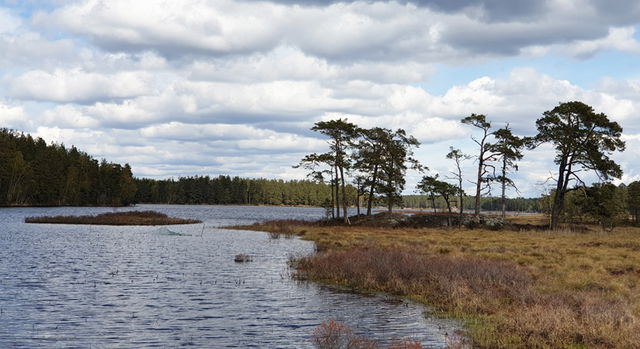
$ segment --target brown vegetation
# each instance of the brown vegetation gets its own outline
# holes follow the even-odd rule
[[[234,229],[257,230],[269,233],[270,238],[277,239],[282,236],[289,238],[296,236],[303,236],[307,231],[304,227],[323,226],[328,225],[324,222],[309,221],[301,220],[285,219],[283,220],[273,220],[246,226],[230,226],[225,228]]]
[[[399,228],[326,225],[306,223],[300,226],[281,223],[276,229],[296,232],[305,231],[303,238],[315,241],[321,252],[298,262],[298,276],[370,291],[382,291],[407,297],[431,306],[445,316],[451,316],[461,320],[474,347],[487,348],[634,348],[640,340],[640,249],[638,228],[622,227],[605,234],[599,229],[576,231],[493,231],[478,229]],[[264,230],[260,225],[244,229]],[[273,229],[277,226],[265,224]]]
[[[311,339],[314,346],[318,349],[380,349],[384,348],[391,349],[422,349],[423,347],[420,342],[410,339],[393,340],[389,345],[385,346],[380,345],[379,343],[364,336],[356,335],[350,327],[333,319],[324,322],[314,329]],[[446,342],[445,349],[462,349],[466,347],[462,341],[457,337]]]
[[[202,223],[198,220],[175,218],[169,217],[165,214],[154,211],[127,211],[125,212],[119,212],[105,213],[94,216],[53,216],[31,217],[24,218],[26,223],[71,224],[102,225],[169,225]]]

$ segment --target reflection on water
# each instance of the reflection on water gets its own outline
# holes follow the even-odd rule
[[[412,337],[431,345],[440,345],[453,327],[451,323],[425,319],[418,305],[386,301],[382,296],[366,297],[311,283],[296,282],[289,277],[287,262],[290,257],[313,253],[313,244],[295,239],[269,239],[268,235],[260,232],[222,230],[216,227],[279,218],[317,219],[323,215],[323,209],[311,208],[212,206],[142,206],[117,210],[154,209],[177,217],[201,219],[205,224],[167,227],[176,234],[168,234],[160,227],[36,225],[22,223],[25,216],[95,214],[114,210],[109,208],[0,208],[0,348],[160,348],[190,346],[203,348],[222,347],[291,348],[310,347],[309,336],[314,327],[326,319],[335,318],[374,338]],[[234,263],[234,255],[244,253],[254,256],[252,263]]]

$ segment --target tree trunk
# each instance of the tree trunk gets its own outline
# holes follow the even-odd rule
[[[348,213],[347,201],[346,192],[346,187],[344,177],[344,170],[342,166],[340,166],[341,182],[342,187],[343,213],[344,223],[349,224],[350,224]]]
[[[459,215],[462,216],[464,212],[464,193],[463,195],[462,192],[459,195]]]
[[[559,172],[556,189],[552,206],[551,213],[550,230],[556,230],[558,226],[560,213],[562,212],[564,202],[564,198],[566,191],[568,176],[570,173],[570,166],[567,170],[568,156],[564,155],[561,159],[559,167]]]
[[[447,223],[449,227],[452,226],[451,217],[452,219],[452,211],[449,199],[449,197],[444,198],[444,199],[446,203],[449,214],[447,216]]]
[[[393,177],[392,175],[394,170],[393,166],[394,164],[393,159],[390,160],[390,166],[391,164],[389,171],[388,170],[387,175],[388,183],[387,181],[388,187],[388,192],[387,196],[388,202],[388,212],[390,213],[392,212],[393,200],[393,195],[395,191],[392,190],[393,186]]]
[[[459,165],[458,167],[458,171],[459,175],[458,180],[459,178],[459,191],[460,189],[459,198],[459,226],[462,226],[463,215],[464,207],[464,199],[463,201],[464,194],[462,186],[463,180],[462,181],[462,176]]]
[[[340,210],[339,187],[338,168],[336,163],[334,166],[336,176],[335,177],[335,200],[336,214],[336,218],[339,219],[340,217]]]
[[[551,215],[551,221],[550,226],[551,230],[556,230],[558,226],[560,213],[562,212],[563,200],[563,196],[565,195],[559,196],[561,195],[556,194],[554,198]]]
[[[372,212],[372,201],[373,203],[375,185],[377,181],[377,177],[378,167],[377,165],[374,165],[374,169],[373,174],[371,185],[369,193],[367,208],[367,216],[370,216]]]
[[[331,204],[331,211],[332,219],[335,219],[335,200],[334,187],[335,183],[334,178],[333,171],[330,171],[331,175],[330,182]]]
[[[476,190],[475,203],[474,214],[477,218],[478,217],[480,213],[480,200],[481,196],[482,178],[482,172],[484,164],[483,158],[483,154],[482,151],[479,158],[479,162],[477,176]]]
[[[387,194],[387,198],[388,204],[387,202],[388,208],[388,212],[390,213],[392,212],[393,200],[393,194],[390,190]],[[391,188],[392,183],[390,181],[387,183],[389,188]]]
[[[501,205],[502,217],[505,218],[506,214],[506,165],[507,167],[506,160],[506,156],[503,156],[502,176],[501,181],[502,186]]]

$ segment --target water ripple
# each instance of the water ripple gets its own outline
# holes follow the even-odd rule
[[[324,210],[310,208],[195,206],[146,206],[126,209],[153,209],[177,216],[204,220],[204,225],[175,226],[170,229],[188,235],[170,236],[158,233],[158,227],[121,227],[54,225],[29,225],[22,223],[25,216],[71,214],[96,214],[113,210],[108,208],[0,208],[0,348],[162,348],[170,347],[289,348],[310,347],[309,336],[315,326],[331,317],[346,323],[361,333],[376,338],[413,337],[428,345],[442,345],[445,334],[454,328],[452,323],[424,318],[420,306],[380,296],[365,297],[322,285],[296,282],[288,277],[287,261],[292,254],[298,256],[314,252],[311,243],[294,239],[271,240],[265,233],[218,229],[220,225],[241,224],[286,216],[307,219],[317,219]],[[239,253],[252,254],[253,263],[235,263],[232,258]]]

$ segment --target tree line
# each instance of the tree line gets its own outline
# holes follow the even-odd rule
[[[419,195],[403,195],[403,207],[410,208],[418,208],[427,211],[442,212],[447,210],[447,203],[441,196]],[[513,212],[542,213],[546,211],[542,198],[528,198],[518,197],[516,198],[507,198],[505,204],[506,211]],[[489,211],[500,212],[503,206],[503,202],[501,197],[486,196],[481,198],[481,207],[482,211]],[[475,208],[475,202],[474,197],[465,195],[463,202],[463,211],[469,212],[473,212]]]
[[[123,166],[105,160],[99,161],[73,147],[67,149],[64,145],[48,144],[41,138],[36,138],[8,129],[0,129],[0,205],[72,205],[76,206],[87,205],[128,205],[134,202],[136,188],[130,167],[127,163]]]
[[[555,151],[554,163],[558,166],[556,174],[548,179],[556,184],[549,203],[550,227],[555,230],[561,221],[569,193],[579,191],[590,194],[591,206],[601,205],[606,196],[603,192],[612,185],[610,180],[621,177],[622,169],[610,157],[613,152],[625,150],[625,142],[621,139],[622,127],[602,113],[596,113],[593,108],[579,101],[561,103],[551,110],[545,112],[536,122],[537,135],[523,137],[514,135],[508,124],[502,128],[495,130],[485,115],[475,114],[462,118],[461,122],[476,129],[478,133],[471,136],[477,147],[475,154],[466,154],[452,146],[446,158],[455,161],[455,170],[448,174],[451,183],[437,174],[424,176],[417,186],[419,191],[429,197],[434,208],[436,198],[444,202],[450,214],[455,204],[461,216],[465,207],[466,194],[463,188],[465,179],[474,184],[474,215],[478,216],[482,207],[482,198],[490,192],[492,185],[498,184],[501,192],[500,207],[503,217],[507,209],[506,191],[508,187],[518,188],[510,177],[513,172],[518,170],[518,162],[523,158],[525,149],[531,150],[549,143]],[[404,188],[407,168],[422,171],[429,169],[413,157],[413,149],[419,147],[419,142],[400,128],[395,131],[377,127],[366,129],[341,119],[317,122],[311,129],[326,136],[329,152],[306,155],[296,167],[306,168],[309,172],[309,177],[320,183],[328,183],[332,189],[331,203],[333,216],[340,219],[340,206],[344,221],[348,224],[348,217],[346,213],[347,200],[345,185],[348,175],[356,189],[358,210],[361,196],[365,197],[367,204],[367,215],[371,215],[371,207],[376,198],[384,200],[389,211],[397,204],[401,203],[401,193]],[[473,159],[477,165],[474,175],[467,180],[462,172],[462,162]],[[589,187],[582,178],[588,173],[593,173],[600,179],[596,185]]]
[[[203,176],[181,177],[176,180],[172,179],[161,180],[147,179],[134,179],[137,187],[136,202],[143,203],[176,204],[206,204],[229,205],[293,205],[324,206],[329,205],[331,195],[331,188],[324,184],[308,180],[294,180],[288,181],[272,179],[253,179],[225,176],[215,177]],[[356,194],[354,186],[348,185],[346,189],[348,201],[348,205],[353,205]]]
[[[595,183],[589,186],[579,186],[565,195],[565,202],[559,220],[563,222],[572,223],[590,222],[599,225],[606,230],[621,224],[627,224],[640,225],[640,181],[634,181],[627,185],[622,183],[617,186],[609,182]],[[555,198],[555,189],[549,193],[541,196],[540,201],[542,211],[550,214],[553,208],[553,202]]]

